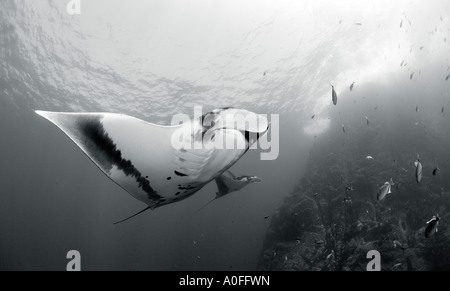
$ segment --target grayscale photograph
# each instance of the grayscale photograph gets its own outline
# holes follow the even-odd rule
[[[359,0],[127,0],[0,0],[0,270],[1,271],[193,271],[260,272],[266,276],[179,277],[175,284],[209,287],[216,285],[270,285],[270,271],[450,271],[450,2],[446,0],[417,1]]]

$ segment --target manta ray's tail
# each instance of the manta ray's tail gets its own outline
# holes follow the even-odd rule
[[[128,220],[146,211],[153,208],[149,207],[151,206],[148,207],[141,211],[123,220],[119,221],[113,224],[115,225],[119,224]]]
[[[195,212],[195,214],[199,212],[205,208],[217,199],[215,198],[213,199],[200,208]]]

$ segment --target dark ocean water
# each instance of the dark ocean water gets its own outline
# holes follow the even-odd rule
[[[446,178],[449,174],[446,152],[449,142],[449,115],[440,114],[442,106],[450,111],[450,59],[450,8],[447,0],[413,4],[406,1],[375,1],[363,4],[358,1],[296,1],[280,3],[273,1],[196,1],[192,4],[156,1],[82,1],[82,15],[67,15],[65,1],[34,1],[4,0],[0,4],[0,156],[3,166],[0,171],[0,270],[65,270],[68,250],[80,250],[83,270],[256,270],[262,253],[267,231],[284,200],[315,163],[314,150],[325,149],[330,152],[354,144],[353,154],[333,162],[351,172],[355,157],[383,154],[375,152],[388,148],[414,158],[417,152],[433,165],[436,158],[441,169],[439,186],[448,192]],[[167,126],[173,115],[179,113],[192,114],[195,105],[203,105],[205,111],[226,106],[248,109],[259,113],[280,115],[280,154],[276,161],[261,161],[259,150],[250,151],[232,169],[236,175],[256,175],[264,180],[215,202],[200,212],[195,212],[213,197],[217,187],[211,183],[189,199],[143,214],[122,225],[114,226],[114,222],[138,211],[144,206],[104,176],[82,151],[54,126],[35,114],[34,110],[78,112],[118,112]],[[370,119],[373,132],[368,135],[357,134],[365,124],[364,115]],[[332,106],[330,82],[335,85],[339,98],[338,106]],[[372,138],[384,146],[371,148]],[[342,135],[342,124],[346,127],[346,135]],[[413,136],[407,139],[402,136],[409,133]],[[348,88],[355,81],[353,92]],[[365,190],[372,193],[376,187]]]

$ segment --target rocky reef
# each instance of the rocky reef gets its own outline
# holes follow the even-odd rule
[[[381,256],[381,270],[399,271],[450,270],[450,229],[444,220],[450,221],[450,197],[449,166],[450,156],[447,150],[450,138],[445,122],[432,122],[443,117],[438,115],[415,122],[418,117],[406,112],[390,115],[377,108],[366,106],[366,108],[353,108],[370,116],[370,125],[364,118],[364,114],[351,114],[350,109],[346,112],[337,112],[331,117],[332,125],[326,133],[318,137],[311,152],[305,176],[300,179],[298,184],[288,196],[273,218],[268,230],[258,266],[259,270],[364,271],[369,261],[366,257],[369,250],[378,250]],[[428,221],[436,214],[440,214],[439,232],[429,238],[425,238],[424,233]],[[381,201],[377,201],[377,190],[392,177],[394,181],[392,192]],[[420,183],[416,183],[414,162],[419,154],[423,167],[423,178]],[[341,130],[343,117],[346,113],[346,131]],[[441,170],[437,175],[433,175],[433,170],[438,163]],[[374,159],[366,159],[369,154]]]

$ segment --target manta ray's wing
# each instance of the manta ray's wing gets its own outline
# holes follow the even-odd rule
[[[89,158],[112,180],[137,199],[147,204],[150,208],[154,208],[167,201],[166,193],[162,192],[173,175],[173,168],[171,164],[172,157],[171,136],[178,127],[168,127],[155,125],[126,115],[106,113],[63,113],[35,111],[40,115],[52,122],[64,132],[72,141],[76,143]]]

